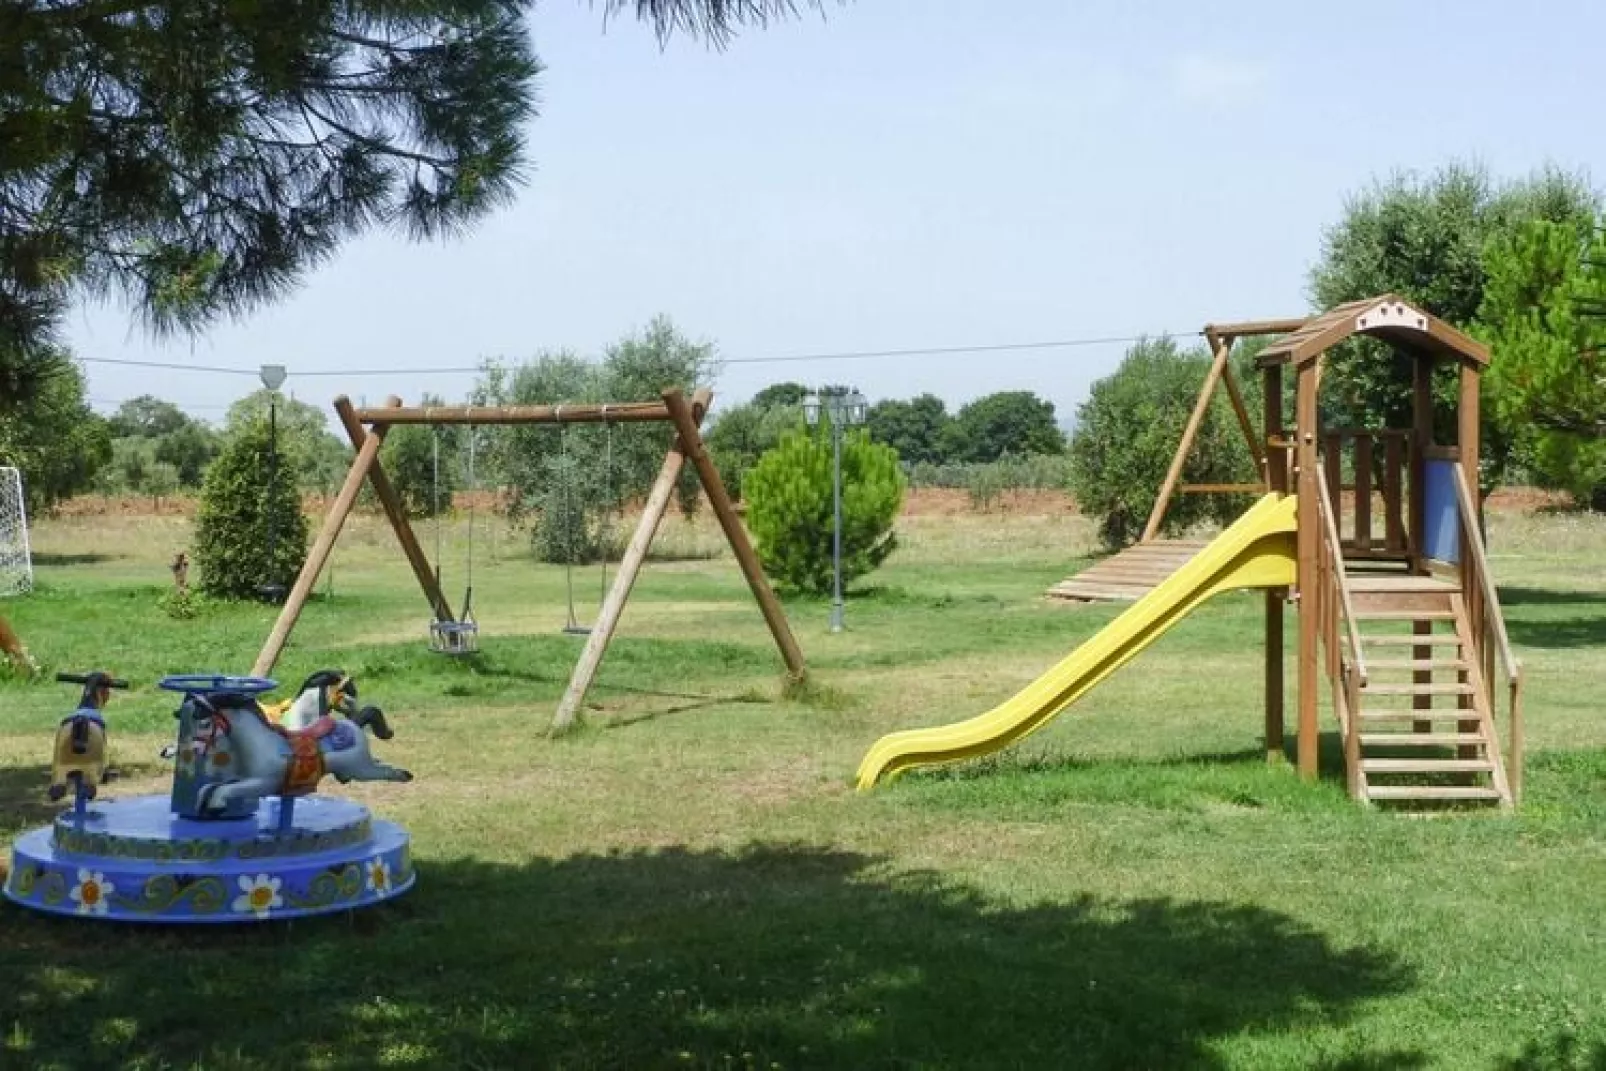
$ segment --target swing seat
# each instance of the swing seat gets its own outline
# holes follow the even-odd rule
[[[459,621],[432,619],[430,623],[430,647],[433,652],[451,655],[461,655],[477,652],[477,623],[470,619]]]

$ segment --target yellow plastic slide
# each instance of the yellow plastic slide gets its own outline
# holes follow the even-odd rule
[[[951,725],[896,732],[883,737],[868,751],[858,770],[858,787],[862,792],[909,769],[970,759],[1002,749],[1036,730],[1154,642],[1161,635],[1212,595],[1231,589],[1290,586],[1296,579],[1296,497],[1269,493],[1185,564],[1080,647],[1009,700],[983,714]]]

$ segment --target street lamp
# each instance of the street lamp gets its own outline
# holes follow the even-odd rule
[[[841,562],[842,516],[841,451],[843,427],[864,424],[868,405],[863,394],[855,389],[847,391],[831,391],[824,394],[810,392],[803,400],[804,417],[809,426],[816,426],[823,414],[828,421],[833,445],[833,500],[834,508],[833,553],[834,591],[829,630],[835,634],[844,630],[844,609]]]

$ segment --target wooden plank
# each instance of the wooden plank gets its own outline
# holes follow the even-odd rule
[[[1472,693],[1471,686],[1464,683],[1431,683],[1385,684],[1373,682],[1363,687],[1362,695],[1393,696],[1403,696],[1468,695]]]
[[[1319,773],[1318,705],[1319,667],[1317,648],[1321,623],[1317,593],[1320,509],[1299,510],[1297,525],[1297,573],[1300,596],[1298,645],[1296,658],[1298,679],[1297,758],[1300,776],[1313,781]],[[1311,503],[1318,501],[1317,450],[1318,415],[1315,367],[1307,364],[1299,370],[1296,382],[1296,436],[1298,443],[1298,491],[1300,502]]]
[[[1415,731],[1430,732],[1433,720],[1449,721],[1453,719],[1459,721],[1463,716],[1463,712],[1458,708],[1404,708],[1402,709],[1368,709],[1361,712],[1360,717],[1366,724],[1381,723],[1402,723],[1409,722],[1416,726],[1422,726]]]
[[[1281,591],[1269,590],[1265,594],[1265,617],[1264,626],[1265,648],[1264,681],[1264,741],[1268,763],[1283,760],[1285,739],[1284,697],[1284,597]]]
[[[562,734],[572,727],[597,673],[659,526],[676,489],[677,482],[687,458],[678,436],[671,444],[645,502],[634,533],[622,556],[613,582],[599,611],[552,721],[551,734]],[[710,390],[700,389],[692,398],[692,418],[700,424],[712,397]]]
[[[1273,334],[1287,334],[1298,330],[1308,322],[1308,318],[1282,318],[1276,319],[1205,325],[1204,333],[1226,339]]]
[[[268,637],[253,664],[250,675],[265,678],[273,669],[329,556],[382,444],[385,428],[377,426],[358,451],[339,491],[330,506],[322,527],[310,550]]]
[[[1385,527],[1384,539],[1386,549],[1392,552],[1404,552],[1407,548],[1404,519],[1403,484],[1407,441],[1399,436],[1391,435],[1385,439],[1384,464],[1384,484],[1383,488]]]
[[[1425,461],[1433,440],[1433,403],[1430,361],[1418,360],[1413,363],[1413,434],[1410,458],[1409,513],[1407,520],[1408,536],[1413,572],[1425,572],[1427,559],[1423,553],[1425,534],[1426,471]]]
[[[1493,762],[1483,759],[1383,758],[1367,758],[1362,760],[1363,768],[1370,773],[1426,773],[1449,772],[1490,772],[1493,768]]]
[[[1368,551],[1372,546],[1371,518],[1372,496],[1372,440],[1370,436],[1358,436],[1354,441],[1354,451],[1353,462],[1355,477],[1354,510],[1354,543],[1357,549],[1363,552]]]
[[[1482,744],[1485,740],[1481,734],[1454,732],[1364,732],[1360,734],[1361,743],[1366,746],[1409,747],[1441,747]]]
[[[1263,493],[1265,489],[1262,484],[1235,483],[1216,483],[1214,484],[1185,484],[1176,489],[1177,494]]]
[[[1342,545],[1343,521],[1343,486],[1341,476],[1341,468],[1343,452],[1343,436],[1329,431],[1324,438],[1323,460],[1324,470],[1328,492],[1327,500],[1334,527],[1338,534]]]
[[[1371,785],[1368,797],[1373,800],[1481,800],[1496,801],[1502,798],[1496,789],[1478,786],[1390,786]]]
[[[401,545],[406,558],[436,619],[443,621],[456,620],[439,585],[438,578],[409,523],[404,505],[384,469],[377,455],[369,471],[369,480]],[[334,409],[355,450],[360,452],[368,436],[347,395],[339,395],[334,402]],[[400,405],[400,399],[392,396],[392,400]]]
[[[673,388],[663,392],[664,403],[679,434],[682,448],[697,470],[704,492],[722,528],[792,677],[800,681],[806,674],[804,659],[778,600],[768,581],[758,557],[732,504],[717,470],[707,451],[697,426],[697,421],[681,390]]]
[[[1458,671],[1466,668],[1467,663],[1459,659],[1430,659],[1372,660],[1368,663],[1372,670],[1403,670],[1430,672],[1439,671]]]
[[[1172,494],[1180,478],[1195,437],[1207,411],[1213,394],[1227,361],[1228,347],[1224,342],[1216,347],[1215,355],[1157,497],[1145,527],[1143,537],[1145,541],[1152,539],[1158,534]]]
[[[1460,584],[1437,577],[1400,574],[1396,576],[1353,576],[1348,580],[1353,593],[1415,593],[1428,592],[1448,595],[1460,591]]]
[[[356,410],[356,417],[365,424],[488,425],[546,423],[560,424],[581,423],[668,422],[672,417],[664,404],[652,402],[583,403],[543,405],[467,406],[432,406],[365,408]]]
[[[1374,645],[1410,645],[1424,651],[1430,646],[1460,646],[1461,641],[1458,636],[1448,633],[1437,633],[1423,632],[1422,634],[1408,635],[1362,635],[1362,643]],[[1419,658],[1429,656],[1425,654],[1417,654]],[[1431,624],[1423,622],[1427,627],[1431,628]]]

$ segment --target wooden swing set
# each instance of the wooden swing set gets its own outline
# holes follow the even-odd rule
[[[454,615],[431,565],[408,520],[403,503],[380,462],[379,449],[389,428],[398,425],[493,425],[662,422],[670,424],[675,433],[614,576],[551,724],[556,733],[572,726],[597,673],[685,464],[690,461],[793,680],[802,680],[807,673],[803,655],[698,430],[712,400],[712,391],[701,387],[688,400],[680,389],[665,390],[658,402],[556,405],[454,406],[405,407],[394,394],[380,407],[356,408],[344,394],[336,399],[333,407],[357,454],[250,673],[267,676],[278,660],[351,511],[365,480],[372,485],[432,613],[431,632],[453,634],[467,615]]]

